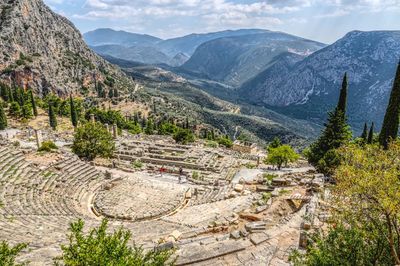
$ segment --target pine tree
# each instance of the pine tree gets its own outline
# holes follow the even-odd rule
[[[78,124],[78,119],[76,110],[75,105],[71,94],[70,97],[70,109],[71,119],[72,125],[76,128]]]
[[[371,127],[369,132],[368,137],[367,143],[370,144],[374,143],[373,142],[374,128],[374,122],[372,122]]]
[[[33,92],[34,91],[30,90],[30,99],[31,103],[34,116],[37,117],[38,115],[38,113],[35,100],[34,97]]]
[[[347,94],[348,84],[347,73],[346,72],[343,78],[342,85],[341,91],[340,89],[340,94],[338,104],[337,106],[338,110],[342,111],[343,115],[346,115]]]
[[[52,129],[55,130],[56,130],[57,126],[57,121],[53,106],[50,103],[49,108],[49,123]]]
[[[364,142],[366,142],[368,137],[368,127],[366,122],[364,125],[364,127],[363,131],[360,137],[361,138],[362,138]]]
[[[8,125],[7,123],[7,119],[3,106],[3,105],[0,101],[0,130],[2,130],[6,129],[7,125]]]
[[[397,68],[397,69],[395,78],[388,105],[384,119],[381,131],[379,137],[379,143],[386,149],[388,148],[388,144],[391,139],[395,139],[398,134],[399,121],[400,111],[400,61]]]

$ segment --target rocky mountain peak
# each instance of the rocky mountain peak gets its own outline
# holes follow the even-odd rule
[[[94,88],[94,84],[108,80],[114,82],[105,82],[110,86],[115,86],[121,89],[131,85],[132,80],[124,75],[119,69],[106,62],[89,49],[82,39],[82,35],[68,19],[55,13],[40,0],[10,0],[0,2],[0,80],[11,85],[33,88],[35,92],[41,95],[51,91],[64,95],[71,93],[79,93],[81,88]]]

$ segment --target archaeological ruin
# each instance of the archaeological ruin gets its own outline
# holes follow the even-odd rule
[[[178,145],[170,137],[121,135],[117,137],[117,149],[112,159],[99,159],[92,162],[84,162],[71,153],[69,146],[71,139],[62,135],[57,136],[38,131],[19,131],[2,136],[0,151],[0,230],[2,238],[12,243],[29,242],[29,251],[24,251],[20,257],[21,262],[31,261],[38,265],[52,264],[52,258],[60,254],[60,244],[66,243],[66,233],[71,222],[81,217],[89,227],[97,226],[103,218],[108,218],[113,229],[122,225],[132,231],[134,241],[145,249],[162,248],[175,248],[176,265],[288,265],[288,256],[292,250],[304,245],[309,230],[316,226],[326,215],[318,205],[319,199],[324,196],[323,176],[317,174],[309,167],[294,166],[288,170],[278,171],[262,163],[255,169],[246,169],[245,165],[257,165],[257,156],[224,148],[210,148],[198,141],[192,145]],[[36,151],[36,143],[49,138],[55,140],[60,147],[56,153],[40,153]]]

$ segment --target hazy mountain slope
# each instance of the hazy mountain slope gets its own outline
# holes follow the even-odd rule
[[[179,66],[186,62],[193,53],[197,47],[203,43],[217,38],[267,32],[266,30],[253,29],[233,30],[201,34],[192,34],[182,37],[164,40],[148,35],[137,34],[123,31],[117,31],[110,29],[98,29],[84,34],[85,41],[95,50],[114,57],[152,64],[164,63],[173,66]],[[131,47],[135,47],[133,51],[129,51]],[[104,48],[105,44],[107,49]],[[96,46],[100,46],[98,49]]]
[[[186,71],[189,71],[203,77],[207,77],[212,80],[221,81],[233,86],[238,86],[257,75],[268,67],[272,60],[281,54],[289,52],[300,55],[304,57],[324,47],[326,45],[287,34],[278,32],[267,32],[265,33],[239,36],[216,39],[205,43],[199,46],[193,55],[181,68]]]
[[[186,106],[173,110],[175,113],[208,123],[226,133],[233,136],[239,132],[243,132],[251,136],[253,140],[260,142],[269,141],[278,136],[284,140],[298,146],[303,146],[319,134],[320,127],[312,123],[301,120],[293,119],[264,108],[254,108],[249,105],[239,105],[228,102],[215,97],[209,94],[179,75],[156,66],[151,66],[110,57],[106,56],[107,60],[124,68],[125,71],[135,77],[136,81],[143,85],[144,93],[149,93],[154,96],[165,96],[168,102],[174,101],[179,105]]]
[[[153,64],[170,63],[171,59],[166,55],[155,48],[151,46],[138,46],[126,47],[119,45],[104,45],[100,46],[91,46],[92,49],[97,53],[101,55],[109,55],[113,57],[120,58],[126,60],[144,63],[147,64]]]
[[[238,91],[239,95],[246,98],[253,98],[253,95],[250,95],[257,89],[269,86],[275,86],[283,81],[290,72],[295,64],[300,61],[304,59],[304,57],[300,55],[287,52],[279,55],[272,59],[268,67],[262,72],[253,78],[244,83]]]
[[[153,36],[144,34],[140,34],[132,33],[124,31],[116,31],[111,29],[105,28],[107,29],[98,29],[83,34],[85,40],[87,44],[91,46],[110,45],[120,45],[128,47],[133,46],[150,46],[162,40],[158,38]]]
[[[94,87],[94,81],[102,81],[107,77],[115,79],[115,86],[119,88],[126,88],[132,85],[132,79],[127,77],[120,69],[110,64],[98,56],[88,48],[78,30],[65,18],[53,12],[40,0],[14,0],[14,1],[0,1],[0,74],[0,79],[9,84],[32,88],[39,94],[49,91],[54,91],[60,94],[65,94],[78,91],[83,85],[89,88]]]
[[[200,34],[192,34],[181,37],[165,40],[158,43],[158,46],[163,52],[172,57],[179,53],[183,53],[189,56],[193,54],[198,46],[208,41],[224,37],[237,36],[252,34],[268,32],[267,30],[255,29],[243,29],[239,30],[229,30],[217,32],[208,33]]]
[[[287,73],[277,74],[265,73],[265,78],[261,75],[257,77],[258,82],[249,87],[246,83],[239,91],[241,96],[246,97],[249,102],[274,107],[281,112],[295,117],[322,122],[327,112],[336,102],[340,85],[344,72],[348,72],[349,78],[349,118],[354,126],[361,127],[365,121],[374,121],[380,126],[387,104],[389,92],[391,88],[397,63],[400,57],[400,31],[383,31],[365,32],[355,31],[349,33],[337,42],[311,55],[297,64]]]

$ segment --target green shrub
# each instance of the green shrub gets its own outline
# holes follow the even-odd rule
[[[216,148],[218,147],[218,143],[215,141],[208,140],[207,139],[206,144],[207,147]]]
[[[139,160],[134,160],[136,161],[132,162],[132,166],[135,168],[140,169],[143,167],[143,163]]]
[[[231,148],[233,145],[233,141],[227,136],[223,136],[225,137],[221,137],[217,139],[217,142],[221,145],[226,146],[224,147]]]
[[[184,129],[178,129],[178,130],[173,136],[174,140],[178,143],[185,144],[196,141],[195,140],[195,138],[193,134],[190,130]]]
[[[264,181],[269,184],[271,184],[272,180],[277,177],[277,175],[266,173],[264,173],[263,176]]]
[[[9,266],[22,266],[22,264],[16,264],[15,261],[16,258],[22,250],[26,249],[28,245],[25,243],[18,244],[12,247],[7,242],[3,241],[0,244],[0,265]]]
[[[251,163],[246,163],[244,166],[248,169],[252,169],[256,168],[256,165]]]
[[[152,250],[145,252],[142,248],[135,245],[131,246],[128,244],[132,236],[130,231],[121,227],[112,233],[108,233],[108,221],[104,219],[98,228],[92,228],[86,235],[84,232],[84,222],[81,220],[70,224],[70,233],[68,236],[69,244],[61,246],[62,255],[54,259],[55,263],[61,265],[114,265],[139,266],[172,265],[174,262],[168,263],[168,262],[174,250]]]
[[[268,200],[272,197],[272,194],[269,192],[264,192],[262,195],[262,199],[265,203],[269,201]]]
[[[58,148],[54,142],[50,140],[46,141],[42,142],[42,143],[39,149],[37,150],[41,152],[43,151],[44,152],[50,152],[54,150],[58,149]]]

